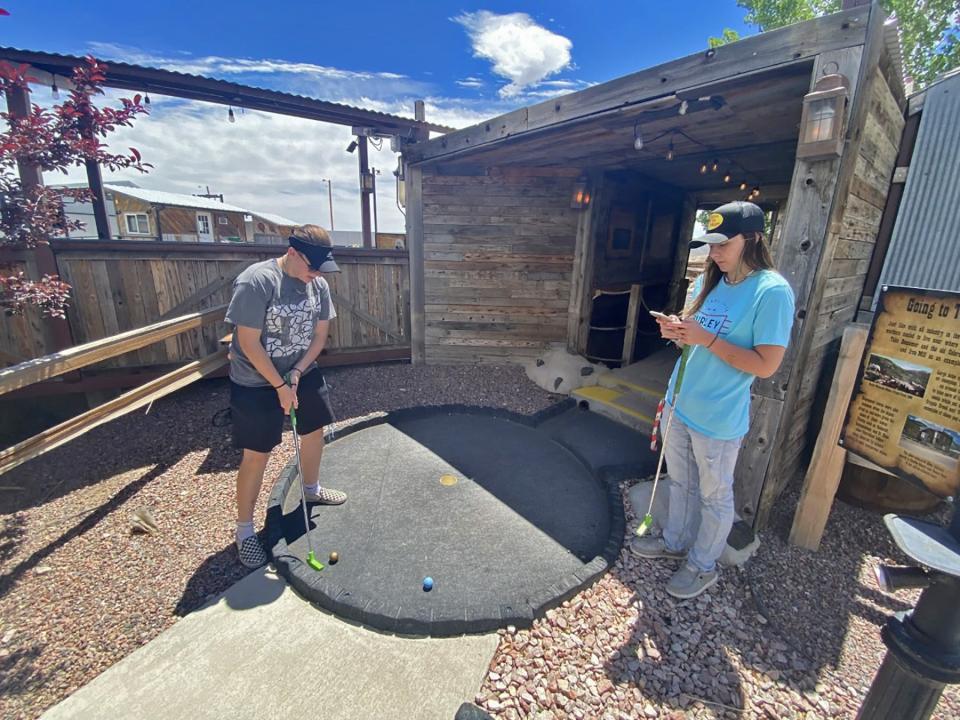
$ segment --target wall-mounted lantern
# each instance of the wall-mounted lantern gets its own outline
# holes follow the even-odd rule
[[[396,202],[401,210],[406,207],[405,170],[402,157],[398,157],[398,162],[397,167],[393,172],[396,179]]]
[[[373,192],[375,187],[374,173],[368,169],[366,172],[361,172],[361,190],[365,192]]]
[[[590,202],[590,195],[588,187],[588,181],[585,176],[581,176],[575,181],[571,195],[570,208],[579,210],[587,208]]]
[[[846,127],[849,80],[841,74],[830,74],[817,81],[813,90],[804,97],[797,154],[798,158],[814,159],[840,156],[842,151]]]

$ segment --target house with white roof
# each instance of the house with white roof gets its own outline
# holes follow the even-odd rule
[[[184,242],[234,242],[279,244],[284,243],[292,228],[300,223],[273,213],[263,213],[223,202],[215,198],[155,190],[139,187],[129,182],[123,181],[104,184],[108,217],[112,239]],[[83,229],[69,232],[70,238],[97,239],[92,204],[77,202],[65,199],[64,208],[68,220],[79,220],[85,224]]]

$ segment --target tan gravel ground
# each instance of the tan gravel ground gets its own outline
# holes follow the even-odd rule
[[[884,652],[877,630],[885,615],[914,599],[903,592],[895,599],[876,591],[869,572],[873,564],[896,556],[877,515],[836,504],[822,551],[815,555],[787,547],[782,540],[787,513],[778,515],[759,555],[745,571],[727,571],[719,584],[701,599],[678,604],[662,591],[672,567],[622,554],[613,572],[529,630],[501,634],[501,643],[477,701],[499,718],[767,717],[852,717]],[[0,492],[0,718],[34,718],[244,575],[233,548],[233,477],[239,458],[216,414],[228,405],[227,385],[223,380],[200,383],[154,404],[148,415],[138,411],[4,475]],[[529,382],[518,368],[472,367],[415,367],[397,364],[332,370],[327,373],[340,420],[401,407],[450,403],[476,404],[533,413],[558,399]],[[130,532],[130,515],[140,507],[152,508],[160,531],[150,536]],[[960,718],[960,696],[955,689],[944,696],[935,718]],[[267,472],[274,478],[293,451],[288,433]],[[262,524],[263,502],[259,503],[257,523]]]

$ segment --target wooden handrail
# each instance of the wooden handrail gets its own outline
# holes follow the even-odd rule
[[[97,426],[128,413],[214,372],[227,363],[227,349],[225,348],[200,360],[195,361],[134,389],[82,414],[64,422],[0,452],[0,475],[21,464],[61,445]]]
[[[5,368],[0,371],[0,395],[13,391],[39,381],[45,380],[146,346],[188,330],[222,319],[228,306],[223,304],[206,310],[175,318],[81,345]]]

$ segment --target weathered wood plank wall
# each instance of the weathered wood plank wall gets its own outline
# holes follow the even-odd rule
[[[816,434],[819,420],[812,412],[830,380],[844,327],[855,318],[864,286],[896,160],[901,135],[905,122],[900,105],[883,74],[874,68],[866,117],[845,207],[839,221],[830,226],[827,247],[834,247],[825,269],[826,277],[821,297],[811,297],[808,307],[815,313],[813,336],[809,352],[804,359],[803,379],[792,412],[782,421],[788,430],[782,444],[782,465],[786,468],[799,468],[805,465],[806,455]],[[764,489],[764,496],[775,497],[792,476],[790,472],[777,474],[781,485]]]
[[[549,343],[566,343],[568,311],[579,212],[569,208],[572,178],[554,173],[547,177],[520,173],[471,176],[423,175],[423,211],[426,361],[430,362],[514,362],[539,355]]]
[[[195,303],[191,310],[205,309],[229,301],[232,289],[231,277],[251,263],[279,255],[279,248],[270,246],[110,242],[62,241],[53,244],[61,277],[73,287],[68,319],[76,345],[154,323],[206,288],[220,282],[221,286]],[[363,250],[339,248],[334,251],[342,272],[328,276],[339,318],[332,324],[328,350],[341,350],[403,345],[409,342],[405,329],[407,323],[408,259],[404,250]],[[115,367],[162,365],[195,360],[217,350],[220,338],[229,330],[221,324],[196,329],[108,362]],[[32,313],[22,317],[0,318],[0,338],[4,349],[24,359],[41,356],[53,350],[43,340],[43,322]]]

